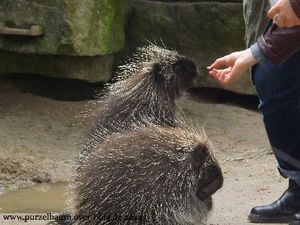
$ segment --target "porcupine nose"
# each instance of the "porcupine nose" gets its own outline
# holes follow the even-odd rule
[[[195,86],[196,82],[196,78],[198,77],[199,73],[199,69],[197,66],[197,65],[192,59],[188,58],[183,58],[177,63],[180,63],[182,67],[181,81],[183,86],[187,89],[188,88]]]
[[[217,169],[214,177],[212,178],[210,183],[204,187],[203,186],[202,190],[206,195],[210,196],[214,194],[217,191],[223,186],[223,181],[224,181],[222,173],[220,169]]]
[[[213,175],[206,180],[205,185],[200,187],[198,191],[197,196],[200,198],[198,199],[205,200],[210,199],[211,201],[211,196],[220,189],[223,185],[223,181],[224,181],[221,169],[220,168],[218,165],[215,165],[214,167],[210,169],[210,173]]]

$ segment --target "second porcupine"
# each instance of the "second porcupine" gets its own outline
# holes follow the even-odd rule
[[[76,166],[78,171],[83,163],[88,157],[91,151],[110,134],[124,130],[130,130],[137,124],[151,121],[158,124],[165,124],[170,126],[174,126],[174,119],[177,109],[175,100],[181,95],[183,91],[191,86],[197,74],[197,68],[194,61],[182,55],[175,51],[171,51],[154,45],[138,48],[138,52],[125,65],[120,67],[118,74],[117,82],[109,86],[106,94],[101,101],[102,106],[96,113],[96,119],[93,127],[89,133],[83,144],[83,148],[79,155],[79,159]]]
[[[156,125],[152,125],[137,128],[131,131],[112,135],[92,152],[90,157],[83,167],[75,192],[75,225],[201,225],[211,207],[211,195],[222,186],[223,179],[220,167],[210,151],[210,145],[207,139],[199,131],[178,127],[163,127]]]

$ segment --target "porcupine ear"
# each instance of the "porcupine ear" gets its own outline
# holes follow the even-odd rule
[[[193,152],[192,153],[192,168],[195,169],[201,167],[203,163],[209,154],[208,147],[207,145],[203,144],[198,144],[195,148]]]
[[[157,83],[160,83],[164,81],[164,77],[162,73],[162,68],[160,64],[159,63],[155,63],[153,66],[153,74],[154,78]]]

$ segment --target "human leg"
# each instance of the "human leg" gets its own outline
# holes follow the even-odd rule
[[[253,222],[289,222],[293,218],[295,213],[300,211],[300,62],[300,52],[293,56],[286,62],[281,65],[276,65],[268,63],[257,65],[254,69],[254,79],[260,102],[259,108],[263,116],[264,123],[273,152],[278,162],[278,167],[280,172],[284,177],[289,178],[289,187],[280,198],[271,204],[253,208],[249,216],[249,220]]]

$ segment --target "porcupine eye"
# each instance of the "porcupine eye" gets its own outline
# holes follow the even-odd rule
[[[199,170],[203,165],[205,161],[205,160],[208,156],[209,155],[208,148],[206,145],[198,145],[195,149],[193,153],[192,154],[192,166],[193,170]]]
[[[176,72],[180,72],[181,70],[181,65],[177,64],[174,65],[174,69]]]
[[[160,64],[159,63],[155,63],[153,66],[153,73],[154,79],[156,83],[163,83],[165,79],[164,80],[164,75],[162,73],[162,68]]]

